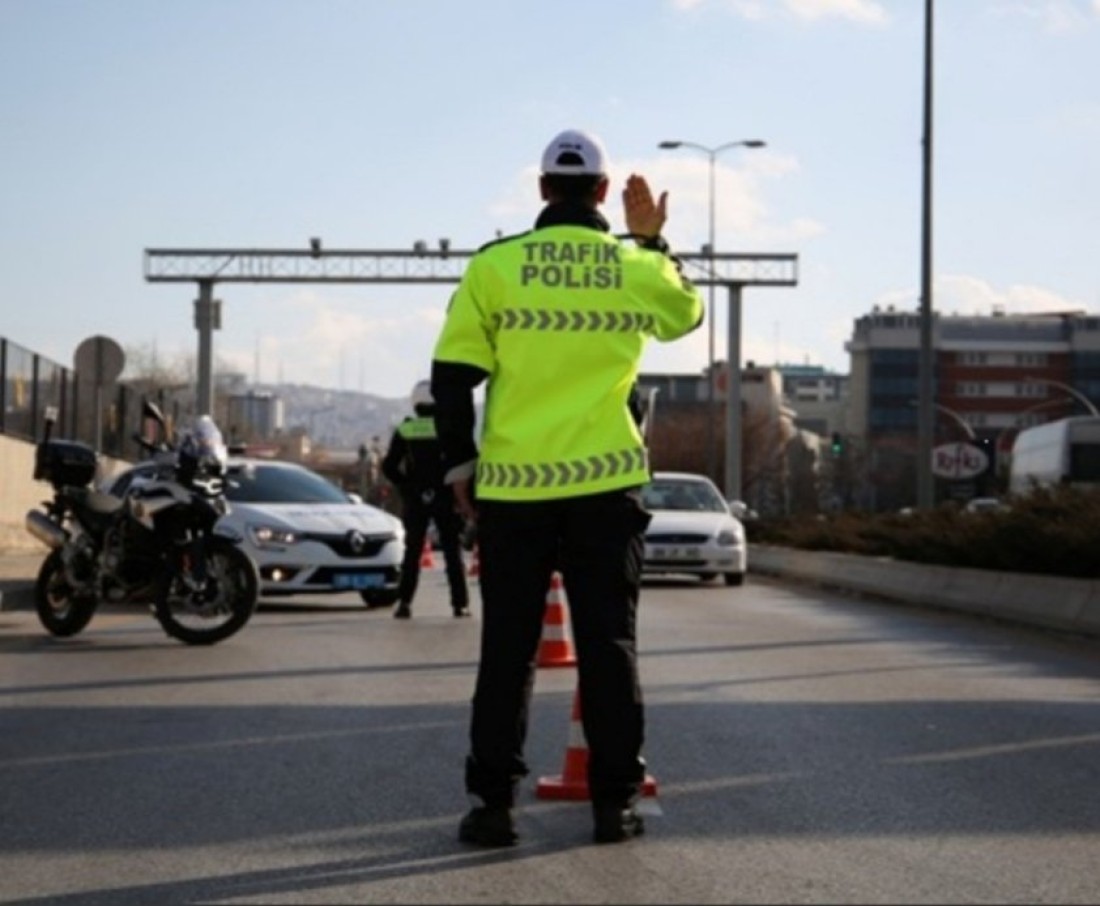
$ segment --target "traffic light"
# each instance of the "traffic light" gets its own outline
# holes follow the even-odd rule
[[[834,432],[832,433],[831,444],[830,448],[832,455],[838,457],[842,455],[844,451],[844,440],[840,432]]]

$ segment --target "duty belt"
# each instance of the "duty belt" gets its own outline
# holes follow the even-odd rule
[[[565,311],[557,309],[522,309],[505,309],[492,315],[493,326],[498,329],[573,331],[615,331],[624,332],[635,331],[652,332],[654,325],[653,315],[631,312],[594,310],[586,311]]]
[[[554,487],[597,480],[647,468],[645,450],[638,447],[626,450],[574,460],[533,464],[529,463],[521,464],[482,462],[478,464],[477,483],[485,487],[513,488]]]

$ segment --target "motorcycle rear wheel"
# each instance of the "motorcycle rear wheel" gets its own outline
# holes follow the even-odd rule
[[[255,611],[259,592],[259,577],[254,562],[233,543],[220,538],[212,538],[207,542],[206,569],[209,585],[205,600],[197,603],[179,571],[172,570],[158,582],[154,611],[157,620],[169,636],[190,645],[210,645],[228,638],[243,628]]]
[[[67,580],[61,559],[61,550],[55,549],[48,554],[39,571],[35,586],[35,602],[37,615],[44,628],[53,635],[59,637],[68,637],[79,633],[88,625],[97,608],[98,602],[94,596],[78,595]]]

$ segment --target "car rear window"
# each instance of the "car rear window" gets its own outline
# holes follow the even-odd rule
[[[651,510],[698,511],[711,512],[728,512],[728,507],[715,488],[703,482],[668,480],[656,480],[643,488],[642,495],[645,508]]]
[[[279,467],[260,464],[229,466],[226,496],[231,502],[248,503],[350,503],[346,494],[325,478],[304,468]]]

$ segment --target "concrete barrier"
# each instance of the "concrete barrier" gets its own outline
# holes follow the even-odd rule
[[[1100,581],[1053,576],[950,567],[832,552],[820,552],[757,544],[749,547],[748,564],[750,572],[774,575],[921,606],[961,611],[1028,625],[1100,637]]]

